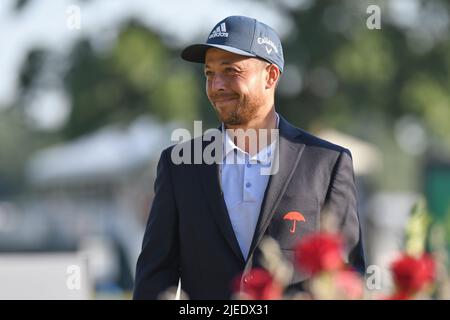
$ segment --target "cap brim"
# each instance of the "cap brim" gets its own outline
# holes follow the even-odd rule
[[[185,48],[181,53],[181,56],[184,60],[192,62],[203,63],[205,62],[205,55],[207,50],[213,47],[216,48],[240,55],[251,57],[256,57],[256,55],[243,50],[237,49],[236,48],[224,45],[212,44],[195,44]]]

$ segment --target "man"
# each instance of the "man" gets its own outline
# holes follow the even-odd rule
[[[150,213],[136,272],[134,299],[155,299],[169,287],[176,287],[180,278],[182,288],[190,299],[229,299],[232,294],[232,281],[242,273],[241,281],[246,282],[248,271],[261,265],[261,240],[268,235],[277,241],[286,259],[293,263],[294,246],[304,235],[319,230],[321,213],[326,208],[335,215],[337,228],[345,240],[345,260],[361,271],[364,266],[352,163],[350,152],[342,147],[329,143],[293,126],[275,112],[274,98],[276,89],[284,64],[281,42],[273,29],[257,20],[241,16],[231,16],[219,22],[212,30],[206,43],[189,46],[182,53],[182,59],[205,64],[206,93],[222,123],[220,128],[224,133],[222,163],[174,164],[174,146],[163,151],[158,165],[154,199]],[[307,275],[296,272],[290,282],[290,288],[300,288]],[[256,146],[248,138],[240,139],[244,130],[255,130],[264,135],[257,135]],[[298,222],[286,218],[290,211],[303,217]],[[279,129],[279,139],[270,139],[269,129]],[[261,174],[267,165],[273,168],[271,174]],[[202,141],[202,151],[208,145],[208,141]]]

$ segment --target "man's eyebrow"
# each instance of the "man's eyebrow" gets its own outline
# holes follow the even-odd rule
[[[229,61],[224,61],[219,64],[221,65],[230,65],[233,63]],[[204,68],[206,69],[211,67],[207,64],[205,64]]]

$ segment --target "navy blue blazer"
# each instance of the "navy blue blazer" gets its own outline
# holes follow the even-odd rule
[[[365,265],[357,206],[352,158],[349,150],[318,138],[293,126],[280,115],[279,132],[279,171],[270,177],[263,201],[259,218],[247,260],[242,255],[230,221],[221,188],[217,164],[174,164],[171,160],[171,147],[163,151],[158,164],[154,198],[149,215],[140,255],[137,264],[133,299],[157,299],[159,294],[170,287],[176,287],[180,278],[182,288],[191,299],[230,299],[232,292],[232,281],[238,275],[255,267],[261,267],[259,245],[264,236],[268,235],[277,241],[285,258],[293,264],[295,244],[305,235],[320,230],[321,213],[326,208],[335,215],[338,229],[345,239],[345,259],[359,271],[364,272]],[[297,223],[295,233],[291,232],[292,221],[282,218],[289,211],[299,211],[304,216],[305,222]],[[296,272],[291,279],[290,288],[301,288],[303,281],[309,277],[306,273]]]

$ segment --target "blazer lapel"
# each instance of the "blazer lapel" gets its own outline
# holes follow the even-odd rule
[[[235,254],[243,265],[246,262],[242,254],[229,217],[220,182],[219,165],[217,164],[207,164],[203,163],[195,166],[198,170],[201,184],[210,208],[210,211],[219,229]],[[205,145],[203,147],[204,150]]]
[[[264,235],[277,206],[288,185],[302,154],[305,144],[294,141],[295,137],[299,135],[298,131],[288,123],[285,119],[280,116],[279,131],[279,142],[278,146],[279,156],[274,158],[274,161],[278,161],[278,172],[270,176],[268,185],[265,191],[260,214],[250,248],[249,253],[250,258],[253,252],[258,246]]]

